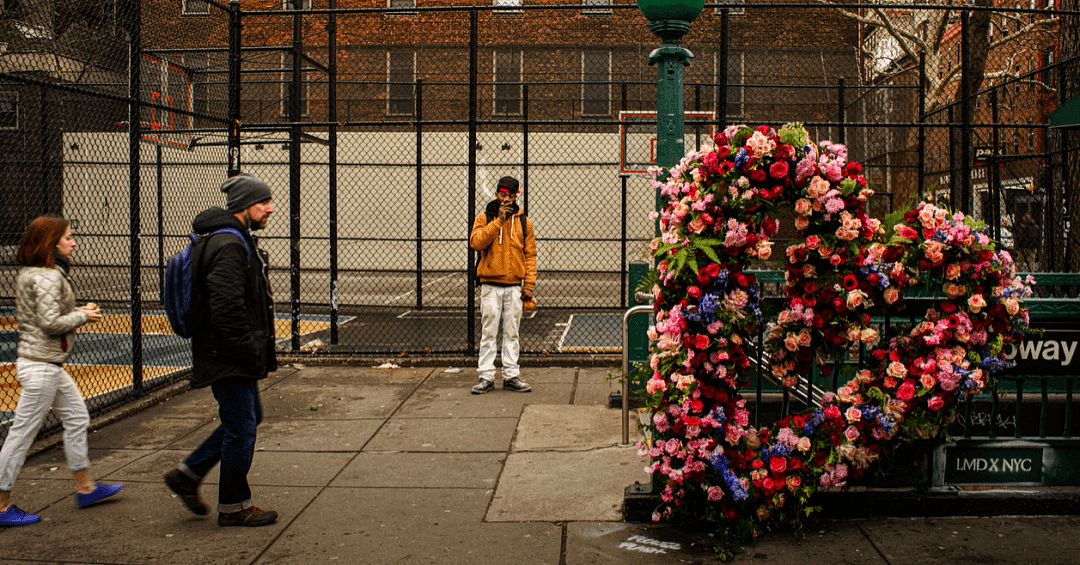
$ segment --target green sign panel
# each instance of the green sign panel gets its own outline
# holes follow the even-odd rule
[[[1041,483],[1043,468],[1043,451],[1042,447],[1032,448],[1000,448],[980,446],[946,447],[946,456],[945,483],[950,484],[992,484],[1015,483]]]

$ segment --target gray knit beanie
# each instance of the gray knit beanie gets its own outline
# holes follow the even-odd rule
[[[234,214],[242,211],[253,205],[268,201],[273,197],[271,191],[266,183],[248,173],[240,173],[222,183],[220,190],[227,194],[227,211]]]

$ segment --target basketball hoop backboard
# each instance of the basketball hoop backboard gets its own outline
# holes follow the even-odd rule
[[[657,128],[655,111],[624,111],[619,113],[620,127],[620,172],[624,174],[646,174],[649,167],[656,166],[656,136]],[[715,127],[714,114],[710,112],[684,112],[686,147],[698,147],[704,139],[712,139]]]
[[[193,89],[190,71],[163,59],[142,55],[143,59],[142,73],[143,97],[149,104],[142,107],[140,125],[143,133],[141,137],[143,141],[159,145],[190,149],[192,137],[190,131],[193,126],[191,114]]]

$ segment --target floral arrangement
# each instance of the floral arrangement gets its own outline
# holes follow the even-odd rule
[[[978,221],[925,202],[884,222],[868,217],[865,204],[874,193],[842,144],[812,142],[801,124],[788,124],[781,128],[732,126],[715,136],[712,144],[690,153],[669,171],[653,170],[664,206],[655,214],[661,233],[650,245],[658,266],[651,279],[656,317],[648,335],[653,343],[645,380],[645,398],[651,417],[642,453],[651,459],[645,470],[663,485],[654,521],[676,516],[715,523],[727,546],[748,541],[765,529],[783,525],[799,529],[813,491],[842,487],[865,472],[894,442],[939,436],[961,400],[983,390],[993,372],[1005,366],[1003,346],[1023,339],[1029,318],[1021,303],[1034,280],[1020,281],[1008,252],[998,252]],[[870,349],[869,360],[810,412],[785,418],[767,429],[751,428],[745,400],[738,393],[755,376],[770,376],[791,389],[817,366],[826,376],[857,347]],[[770,259],[780,205],[792,207],[800,242],[785,249],[787,304],[766,326],[755,277],[745,271],[752,261]],[[870,321],[873,315],[896,311],[919,285],[938,295],[919,322],[883,337]],[[752,364],[751,338],[766,328],[767,375],[760,375]]]

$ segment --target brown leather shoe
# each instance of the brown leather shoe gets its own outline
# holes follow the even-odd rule
[[[269,525],[275,522],[278,516],[276,512],[271,510],[264,510],[253,506],[237,512],[231,513],[219,513],[218,518],[218,522],[219,526],[232,526],[259,527]]]
[[[199,499],[198,492],[199,483],[186,475],[178,469],[172,469],[165,474],[164,481],[168,488],[179,497],[186,508],[194,514],[202,516],[208,514],[209,508]]]

